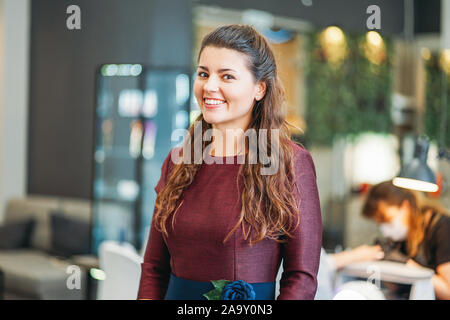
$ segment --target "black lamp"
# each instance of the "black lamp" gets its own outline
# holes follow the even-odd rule
[[[399,175],[393,180],[393,184],[399,187],[427,192],[436,192],[439,188],[436,182],[436,178],[433,172],[426,163],[429,147],[428,139],[421,135],[416,141],[414,155],[414,159],[407,165],[403,167]],[[450,162],[450,154],[445,146],[445,142],[447,122],[447,73],[442,68],[441,73],[441,112],[440,135],[440,145],[438,159],[444,159]]]
[[[427,164],[427,158],[429,147],[429,142],[425,137],[421,136],[416,140],[413,160],[402,168],[398,176],[393,180],[393,184],[399,187],[426,192],[436,192],[439,188],[436,181],[436,176]]]
[[[393,184],[398,187],[427,192],[436,192],[439,188],[436,182],[436,176],[427,164],[427,159],[429,147],[429,143],[427,138],[423,136],[419,136],[415,142],[414,156],[412,161],[406,165],[403,166],[398,176],[393,179]],[[412,41],[414,37],[414,4],[413,0],[409,0],[405,2],[405,37],[408,41]]]

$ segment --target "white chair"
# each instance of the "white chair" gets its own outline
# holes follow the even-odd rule
[[[100,244],[99,251],[99,263],[100,267],[105,273],[105,279],[99,282],[97,300],[136,300],[141,274],[141,268],[142,258],[131,244],[125,242],[120,244],[116,241],[105,241]]]

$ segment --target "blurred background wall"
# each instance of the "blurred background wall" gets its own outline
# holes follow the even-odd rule
[[[28,97],[29,69],[30,13],[31,2],[27,0],[0,0],[0,7],[0,204],[2,209],[9,197],[25,195],[27,191],[27,144],[29,96]],[[2,221],[2,214],[0,214],[0,221]]]
[[[78,1],[43,0],[32,2],[31,7],[32,12],[30,76],[30,115],[28,155],[28,182],[27,189],[28,193],[87,198],[91,198],[92,182],[93,134],[96,97],[96,70],[104,63],[139,63],[152,65],[190,67],[191,43],[191,13],[190,1],[138,0],[131,2],[118,0]],[[82,22],[80,30],[73,31],[66,28],[66,8],[72,4],[77,4],[81,9]]]

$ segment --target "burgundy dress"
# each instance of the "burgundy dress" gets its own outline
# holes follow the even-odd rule
[[[139,290],[137,299],[164,299],[171,273],[181,278],[198,281],[225,279],[233,281],[243,280],[249,283],[270,282],[275,280],[283,258],[283,272],[280,282],[280,293],[277,299],[282,300],[314,299],[317,286],[317,276],[321,248],[322,232],[322,224],[320,204],[316,181],[315,167],[310,153],[292,142],[295,155],[294,165],[296,182],[299,187],[295,193],[300,209],[300,224],[294,232],[294,237],[289,239],[287,243],[281,244],[267,238],[250,247],[248,239],[244,240],[241,226],[223,243],[224,238],[236,224],[240,213],[241,203],[237,185],[238,169],[237,156],[225,157],[212,157],[224,159],[223,164],[209,164],[203,163],[193,182],[183,193],[184,201],[176,215],[174,229],[168,228],[169,237],[167,238],[157,231],[152,223],[143,263]],[[158,193],[163,188],[169,173],[175,165],[171,160],[170,151],[162,166],[161,178],[154,190]],[[226,158],[232,158],[235,164],[226,164]],[[171,225],[172,215],[169,219]]]

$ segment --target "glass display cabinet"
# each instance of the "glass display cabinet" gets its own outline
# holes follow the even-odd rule
[[[105,240],[127,241],[133,244],[138,251],[145,243],[153,213],[156,194],[154,189],[160,177],[162,164],[170,149],[179,144],[182,138],[172,142],[172,132],[177,129],[187,129],[189,124],[190,79],[188,70],[169,68],[157,68],[135,64],[108,64],[101,66],[98,73],[95,121],[95,145],[93,171],[93,212],[91,242],[92,253],[97,254],[99,244]]]

